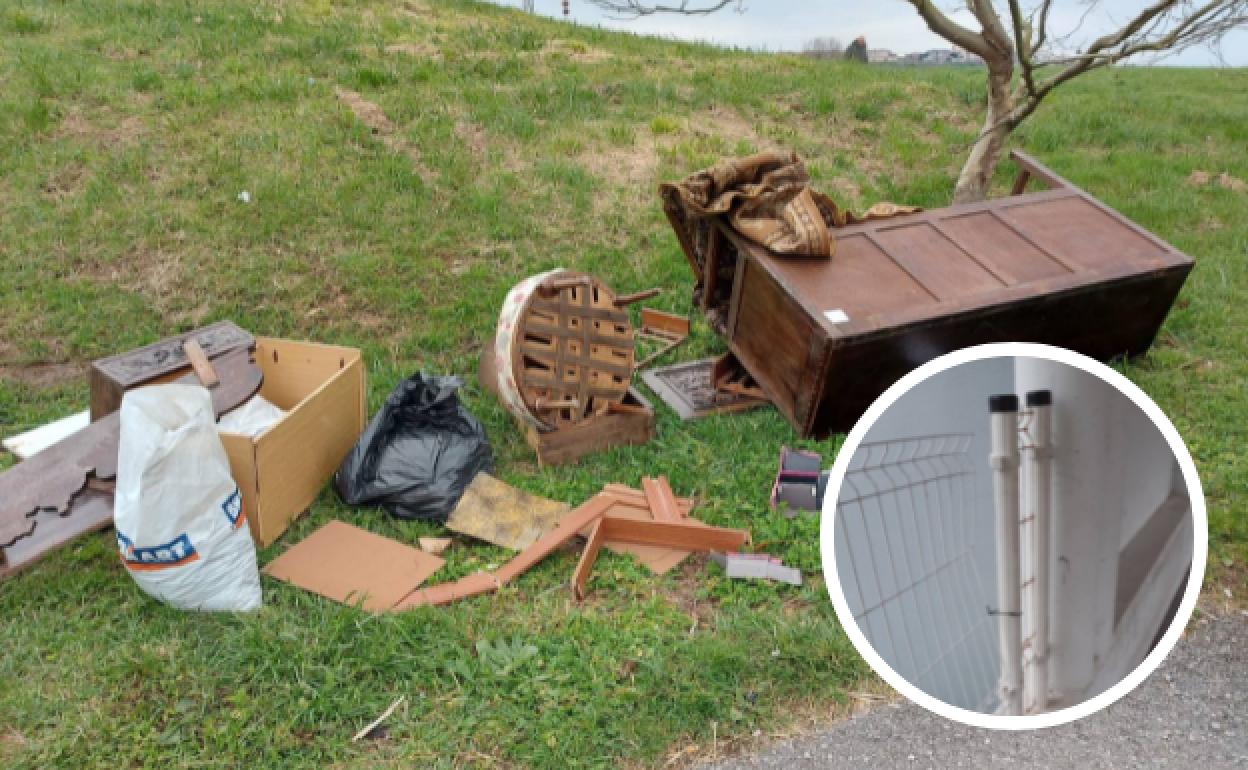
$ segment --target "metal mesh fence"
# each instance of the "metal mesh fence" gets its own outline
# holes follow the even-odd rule
[[[861,444],[853,457],[839,493],[834,526],[838,576],[856,622],[877,653],[904,679],[948,704],[983,712],[993,708],[998,664],[994,627],[984,601],[993,594],[978,574],[973,552],[972,526],[976,526],[975,478],[979,467],[969,456],[972,434],[941,434]]]

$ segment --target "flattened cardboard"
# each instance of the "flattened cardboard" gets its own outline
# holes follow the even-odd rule
[[[267,575],[344,604],[358,604],[368,612],[381,612],[389,610],[414,591],[431,575],[443,566],[445,560],[415,548],[336,520],[328,523],[269,563],[262,571]]]
[[[552,530],[571,509],[568,504],[533,495],[516,488],[486,473],[478,473],[466,490],[447,520],[446,527],[452,531],[471,536],[496,545],[517,550],[526,548],[547,532]]]

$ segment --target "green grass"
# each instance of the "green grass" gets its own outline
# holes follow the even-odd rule
[[[692,279],[660,209],[654,186],[727,155],[780,144],[801,153],[822,190],[857,208],[881,198],[930,206],[947,203],[959,163],[981,118],[982,82],[974,70],[866,68],[660,42],[557,24],[470,2],[212,2],[198,3],[12,2],[0,17],[0,433],[11,434],[80,408],[86,402],[85,361],[225,317],[262,334],[354,345],[365,350],[373,409],[400,378],[417,369],[470,375],[505,291],[522,276],[559,265],[594,271],[622,292],[664,285],[659,307],[687,313]],[[724,581],[713,566],[656,579],[621,557],[603,555],[586,606],[573,605],[565,588],[576,554],[560,553],[497,595],[396,617],[370,617],[265,579],[265,607],[253,616],[202,616],[171,611],[144,597],[123,573],[107,534],[84,539],[0,587],[0,763],[13,767],[221,764],[225,766],[655,766],[692,745],[745,739],[812,713],[831,713],[866,674],[824,599],[814,518],[784,520],[765,508],[777,447],[788,442],[833,455],[839,441],[801,442],[773,411],[681,423],[662,408],[654,442],[592,457],[577,466],[540,471],[501,407],[470,383],[463,397],[488,426],[503,478],[537,493],[579,502],[610,480],[636,484],[641,475],[667,473],[679,493],[698,495],[705,521],[751,528],[755,540],[812,576],[802,589]],[[1198,260],[1153,352],[1121,368],[1160,403],[1189,442],[1208,495],[1215,584],[1245,590],[1248,411],[1248,193],[1184,181],[1196,169],[1248,179],[1248,72],[1125,70],[1089,76],[1060,91],[1019,133],[1014,142]],[[261,562],[335,516],[406,541],[438,529],[344,508],[327,492]],[[349,88],[379,107],[395,127],[392,137],[374,135],[334,95]],[[503,561],[503,550],[459,543],[439,581]],[[383,740],[354,744],[348,738],[401,694],[408,696]],[[718,352],[723,344],[699,322],[681,358]]]

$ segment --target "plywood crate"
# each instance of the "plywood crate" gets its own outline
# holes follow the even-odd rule
[[[260,546],[267,546],[280,536],[292,520],[308,508],[358,439],[367,422],[366,366],[358,349],[262,337],[257,337],[255,360],[265,375],[259,394],[288,414],[256,437],[226,433],[220,434],[230,460],[232,474],[240,489],[245,512],[253,537]]]

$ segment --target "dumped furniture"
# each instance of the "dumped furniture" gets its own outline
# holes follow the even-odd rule
[[[630,383],[635,361],[635,334],[624,305],[655,295],[655,290],[619,297],[591,276],[559,270],[531,277],[517,285],[509,294],[500,317],[497,336],[482,348],[477,377],[482,387],[496,396],[513,416],[542,467],[578,461],[582,456],[614,447],[644,444],[654,437],[654,409]],[[646,315],[653,323],[675,325],[659,316]],[[670,344],[676,335],[670,332],[666,341]]]
[[[1009,197],[890,218],[864,221],[834,228],[836,254],[829,259],[796,257],[765,248],[732,226],[724,215],[700,218],[674,195],[664,194],[665,209],[698,282],[693,295],[711,324],[802,437],[820,437],[848,430],[876,397],[910,370],[944,353],[970,345],[1001,341],[1025,341],[1059,345],[1101,360],[1147,351],[1192,266],[1192,260],[1022,153],[1013,153],[1022,174]],[[1047,190],[1024,193],[1029,179],[1040,180]]]
[[[0,578],[6,577],[79,535],[109,526],[113,517],[113,482],[117,459],[119,416],[111,404],[129,389],[155,383],[174,382],[205,384],[216,381],[209,389],[217,416],[225,415],[258,393],[285,413],[273,425],[253,436],[218,429],[254,540],[260,545],[271,544],[297,515],[306,510],[355,441],[366,421],[365,365],[357,349],[253,336],[226,321],[95,362],[92,368],[92,403],[99,417],[0,474]]]

